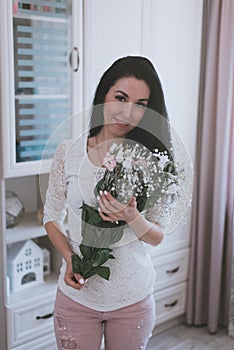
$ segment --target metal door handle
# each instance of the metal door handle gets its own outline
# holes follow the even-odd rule
[[[165,304],[164,307],[175,307],[173,306],[177,305],[178,301],[178,299],[172,302],[173,303]]]
[[[42,316],[36,316],[36,320],[43,319],[47,319],[52,317],[54,313],[52,312],[53,313],[49,313]]]
[[[171,270],[167,270],[166,273],[170,274],[174,274],[175,273],[178,271],[180,267],[178,265],[177,267]]]
[[[73,47],[73,48],[69,56],[69,59],[70,65],[75,73],[76,72],[77,72],[79,68],[80,59],[79,56],[79,52],[77,47]]]

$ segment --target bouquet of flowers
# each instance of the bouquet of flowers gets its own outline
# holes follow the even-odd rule
[[[143,146],[138,144],[113,144],[103,161],[104,172],[95,187],[94,191],[95,197],[103,190],[110,192],[112,196],[122,203],[128,203],[132,196],[136,197],[138,211],[142,212],[148,208],[159,207],[166,204],[169,206],[174,200],[179,193],[178,188],[178,180],[182,173],[177,167],[166,151],[160,152],[156,149],[152,152]],[[111,222],[102,220],[96,208],[88,205],[83,202],[82,209],[82,241],[79,247],[81,255],[75,254],[72,257],[73,273],[80,273],[85,279],[96,274],[108,280],[110,275],[110,271],[109,267],[103,265],[110,259],[114,259],[110,245],[117,242],[122,238],[124,225],[126,225],[125,221]]]

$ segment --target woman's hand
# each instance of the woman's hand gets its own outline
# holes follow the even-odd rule
[[[127,204],[123,204],[121,203],[112,196],[109,192],[105,191],[104,192],[100,191],[100,196],[97,197],[99,204],[99,209],[98,207],[99,214],[103,220],[112,222],[116,221],[124,221],[129,224],[130,223],[139,215],[139,210],[138,212],[136,198],[134,197],[133,196]]]
[[[153,246],[157,246],[161,242],[163,238],[163,229],[156,223],[150,222],[144,218],[139,212],[137,208],[136,198],[132,197],[128,204],[123,204],[118,201],[108,192],[105,191],[100,193],[100,196],[97,197],[99,204],[99,214],[103,220],[113,222],[122,220],[126,222],[139,239]]]
[[[73,273],[72,268],[72,264],[70,261],[66,261],[67,266],[66,269],[64,277],[64,280],[66,284],[74,288],[75,289],[79,290],[80,289],[84,286],[87,281],[88,280],[84,280],[84,278],[79,274]]]

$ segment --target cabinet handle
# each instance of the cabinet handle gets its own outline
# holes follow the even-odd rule
[[[36,316],[36,320],[45,319],[47,319],[53,317],[53,314],[55,313],[51,312],[53,313],[49,313],[42,316]]]
[[[177,267],[171,270],[167,270],[166,273],[170,274],[174,274],[174,273],[178,272],[180,267],[178,265]]]
[[[77,47],[73,47],[73,48],[69,56],[69,59],[70,65],[75,73],[76,72],[77,72],[79,68],[80,59],[79,56],[79,52]]]
[[[177,305],[178,301],[178,299],[174,301],[173,302],[168,304],[164,304],[164,307],[175,307],[173,306]]]

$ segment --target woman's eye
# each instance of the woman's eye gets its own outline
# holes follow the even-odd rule
[[[118,95],[114,97],[120,102],[126,102],[126,98],[123,96]]]
[[[140,102],[136,104],[139,108],[145,108],[148,106],[145,104]]]

